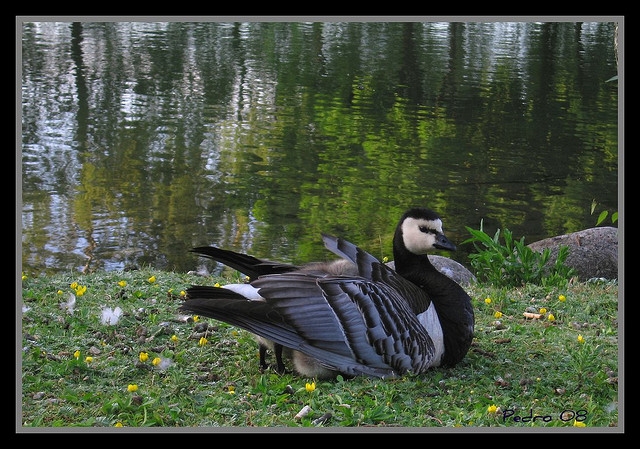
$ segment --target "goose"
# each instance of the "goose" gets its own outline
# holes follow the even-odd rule
[[[253,273],[256,279],[236,290],[206,286],[193,286],[187,289],[187,299],[180,305],[180,310],[219,320],[237,326],[276,344],[291,352],[297,372],[302,375],[314,374],[318,378],[367,376],[377,378],[393,378],[409,374],[421,374],[434,367],[455,365],[462,361],[470,347],[474,332],[474,314],[470,297],[460,285],[436,269],[426,255],[434,249],[455,250],[455,245],[443,234],[441,217],[435,212],[424,207],[414,207],[404,213],[397,224],[393,240],[395,271],[364,250],[344,239],[326,234],[321,235],[327,249],[355,266],[357,273],[333,274],[301,270],[275,263],[266,274]],[[266,266],[257,264],[255,270],[261,270]],[[279,273],[268,272],[272,269],[283,269]]]

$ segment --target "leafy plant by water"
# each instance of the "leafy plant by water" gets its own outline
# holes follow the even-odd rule
[[[485,282],[496,286],[515,287],[527,284],[534,284],[560,287],[565,285],[574,273],[573,269],[564,264],[568,255],[568,246],[559,246],[556,262],[550,263],[551,250],[547,247],[541,252],[534,251],[526,245],[524,237],[519,240],[514,239],[511,231],[506,228],[502,234],[505,243],[500,242],[501,229],[497,230],[493,237],[483,231],[483,222],[481,221],[479,230],[465,227],[472,236],[462,243],[472,243],[477,252],[469,255],[471,265],[479,282]]]

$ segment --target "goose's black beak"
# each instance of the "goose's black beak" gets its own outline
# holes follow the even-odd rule
[[[456,250],[456,246],[443,234],[438,234],[437,233],[436,238],[435,248],[443,250],[454,251]]]

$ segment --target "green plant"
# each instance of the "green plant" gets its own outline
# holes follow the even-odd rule
[[[609,213],[609,211],[605,210],[600,213],[596,222],[596,226],[599,226],[608,217]],[[613,212],[611,215],[611,223],[614,224],[617,222],[618,218],[618,212]],[[591,215],[593,215],[598,204],[595,200],[593,200],[591,206]]]
[[[568,256],[568,247],[562,245],[559,249],[556,261],[552,265],[549,261],[551,252],[547,247],[541,252],[537,252],[525,245],[523,236],[520,240],[514,240],[512,232],[507,229],[503,231],[504,244],[500,243],[500,229],[491,237],[483,231],[483,222],[481,221],[479,231],[466,226],[472,237],[464,241],[463,244],[472,243],[477,252],[469,255],[472,267],[476,270],[475,275],[480,282],[486,282],[496,286],[516,287],[530,283],[546,286],[564,286],[575,270],[563,264]]]

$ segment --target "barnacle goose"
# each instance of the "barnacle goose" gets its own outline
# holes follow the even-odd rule
[[[325,269],[316,272],[276,263],[256,264],[254,273],[245,273],[254,279],[237,292],[227,288],[196,286],[187,289],[187,298],[179,310],[216,319],[239,327],[289,350],[297,372],[310,377],[327,378],[340,374],[350,377],[360,375],[383,378],[394,377],[409,373],[418,374],[436,366],[453,366],[464,358],[472,342],[474,329],[474,315],[470,297],[457,283],[438,271],[429,261],[427,253],[435,249],[455,250],[454,246],[443,233],[441,218],[434,212],[425,208],[412,208],[405,212],[397,225],[393,241],[394,271],[371,255],[346,240],[322,234],[326,248],[356,266],[357,274],[327,274]]]

